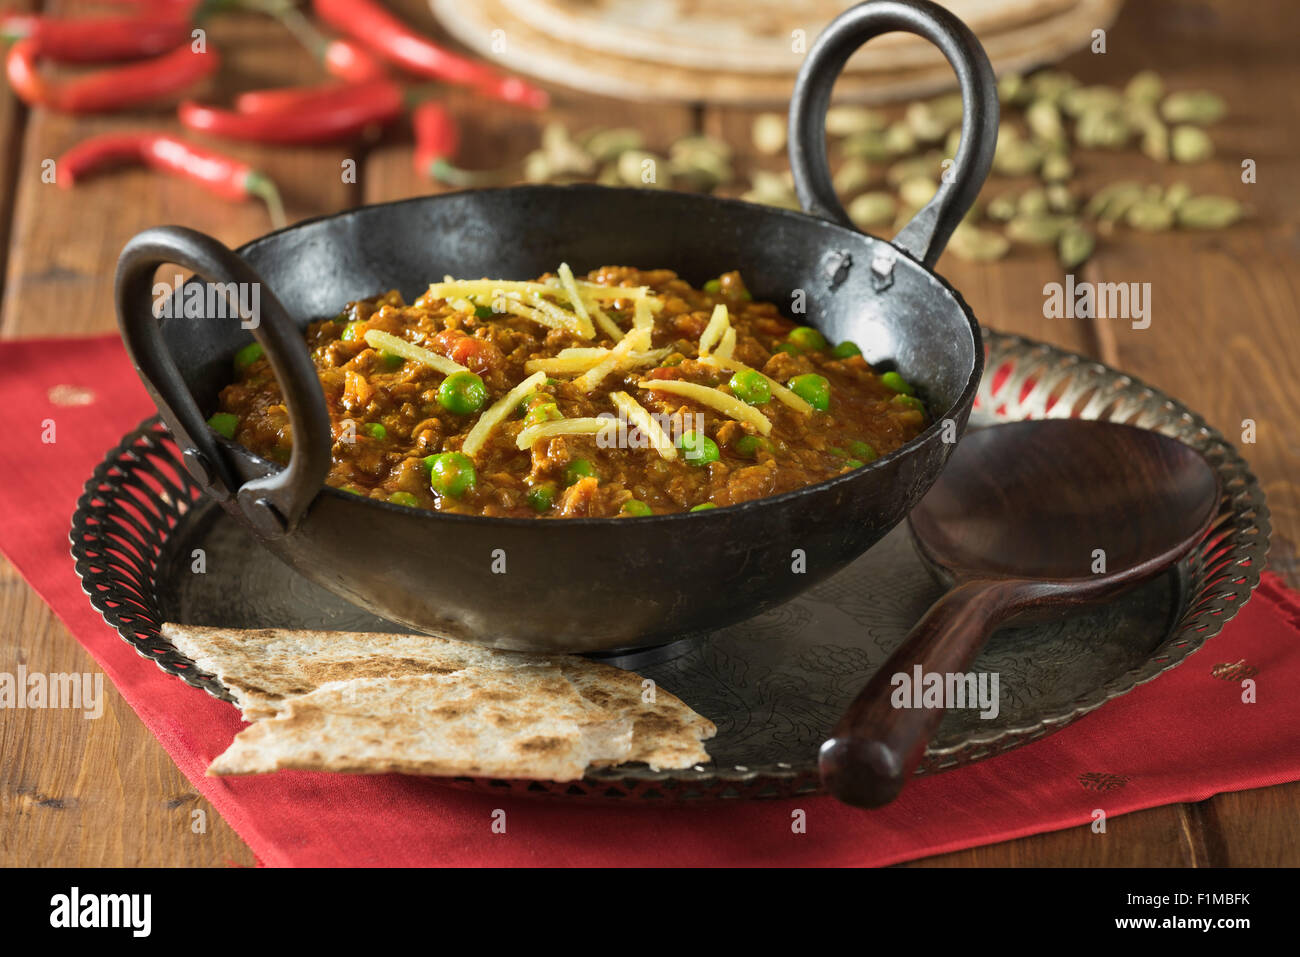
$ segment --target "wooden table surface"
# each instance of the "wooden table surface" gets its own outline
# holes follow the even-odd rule
[[[1293,48],[1292,0],[1131,0],[1109,33],[1106,54],[1078,53],[1062,65],[1087,81],[1121,83],[1139,68],[1155,67],[1173,88],[1209,88],[1226,96],[1230,116],[1212,130],[1219,147],[1215,161],[1183,169],[1159,168],[1136,153],[1108,156],[1083,168],[1086,191],[1112,178],[1184,179],[1198,190],[1253,198],[1254,218],[1225,232],[1149,235],[1118,230],[1080,272],[1079,279],[1152,283],[1151,327],[1134,331],[1126,321],[1044,319],[1042,285],[1062,278],[1052,256],[1018,253],[993,265],[974,265],[945,256],[938,269],[961,291],[983,323],[1097,357],[1181,398],[1235,442],[1246,418],[1257,422],[1257,443],[1239,446],[1265,487],[1275,530],[1269,566],[1294,586],[1300,583],[1293,544],[1300,539],[1300,445],[1295,426],[1300,399],[1299,132],[1300,67]],[[255,856],[194,790],[115,690],[100,721],[61,709],[0,711],[0,865],[251,865]],[[176,125],[171,115],[76,118],[25,109],[1,88],[0,255],[5,256],[0,337],[75,336],[112,331],[112,266],[124,242],[142,228],[166,222],[195,226],[234,246],[267,231],[266,213],[254,204],[232,205],[196,192],[182,182],[133,171],[107,176],[69,193],[42,181],[40,165],[92,131]],[[1300,863],[1300,782],[1149,810],[1113,819],[1103,836],[1080,827],[918,861],[915,865],[1294,865]],[[291,221],[353,206],[427,193],[431,187],[413,174],[407,135],[394,133],[364,148],[284,149],[225,147],[264,168],[283,185]],[[92,660],[6,562],[0,561],[0,671],[81,672],[96,670]],[[750,113],[699,106],[644,106],[557,92],[551,113],[576,128],[634,123],[658,149],[692,129],[725,136],[741,152],[740,168],[748,168]],[[252,17],[230,17],[213,24],[210,35],[226,56],[219,92],[309,81],[315,66],[281,32]],[[465,124],[464,165],[496,166],[537,146],[539,118],[451,93],[448,97]],[[420,0],[394,3],[413,24],[437,32]],[[1258,183],[1240,186],[1241,159],[1257,160]],[[85,1],[49,0],[51,12],[87,12]],[[195,835],[188,824],[196,807],[208,811],[208,832]],[[356,183],[345,182],[339,171],[347,159],[356,160]],[[1204,651],[1188,667],[1206,665]]]

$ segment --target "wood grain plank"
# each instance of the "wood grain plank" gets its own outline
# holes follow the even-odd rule
[[[1290,119],[1300,107],[1294,57],[1286,38],[1294,9],[1286,2],[1260,2],[1247,9],[1226,2],[1192,4],[1157,0],[1127,6],[1111,34],[1107,55],[1081,59],[1079,74],[1087,79],[1124,76],[1155,63],[1171,89],[1213,89],[1228,100],[1229,116],[1210,130],[1219,150],[1214,161],[1175,169],[1134,161],[1122,175],[1165,182],[1184,180],[1196,191],[1234,196],[1254,207],[1254,216],[1238,226],[1214,233],[1147,236],[1118,229],[1084,271],[1089,280],[1151,282],[1152,320],[1147,330],[1104,319],[1121,367],[1184,400],[1236,445],[1260,478],[1272,514],[1274,542],[1269,565],[1294,587],[1300,582],[1294,555],[1300,532],[1300,451],[1295,439],[1297,384],[1300,379],[1300,282],[1295,271],[1300,203],[1293,186],[1300,171],[1300,136]],[[1294,865],[1300,862],[1300,785],[1283,786],[1217,796],[1195,807],[1192,818],[1211,864]],[[1242,159],[1257,161],[1258,183],[1241,183]],[[1256,442],[1245,442],[1245,420],[1255,422]]]
[[[105,678],[103,715],[88,721],[81,711],[57,708],[5,710],[0,721],[0,813],[0,866],[252,866],[257,862],[245,844],[193,788],[113,686]],[[21,663],[30,673],[95,674],[100,669],[6,561],[0,561],[0,671],[13,674]]]
[[[1107,819],[1105,833],[1094,833],[1089,826],[1081,826],[921,859],[899,866],[927,868],[940,867],[1195,867],[1196,857],[1188,837],[1181,806],[1175,805],[1149,809]]]

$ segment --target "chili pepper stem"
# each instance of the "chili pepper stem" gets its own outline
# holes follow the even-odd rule
[[[443,157],[432,161],[428,166],[427,172],[431,179],[449,186],[465,188],[502,184],[507,180],[505,174],[498,170],[467,170],[456,166]]]
[[[259,171],[249,171],[245,181],[245,188],[250,195],[258,197],[266,204],[272,224],[275,229],[283,228],[287,223],[285,212],[281,196],[278,189],[270,178]]]

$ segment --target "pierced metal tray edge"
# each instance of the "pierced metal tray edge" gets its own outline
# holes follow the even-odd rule
[[[1263,493],[1245,461],[1221,434],[1183,404],[1138,379],[1090,359],[1042,343],[985,329],[986,371],[978,391],[972,424],[1074,416],[1132,424],[1175,437],[1203,453],[1218,472],[1224,493],[1215,525],[1186,564],[1184,610],[1170,633],[1143,665],[1130,670],[1075,700],[1070,707],[1025,726],[972,736],[949,747],[929,749],[917,773],[932,773],[986,758],[1049,734],[1181,663],[1221,629],[1250,598],[1263,570],[1271,527]],[[97,466],[76,505],[70,535],[76,571],[93,607],[141,655],[172,675],[225,701],[232,699],[214,677],[200,671],[160,636],[157,606],[147,590],[171,532],[200,494],[175,457],[169,436],[156,418],[149,418],[126,436]],[[596,770],[577,783],[461,778],[440,779],[440,783],[469,788],[584,798],[673,800],[794,796],[820,790],[814,755],[806,764],[727,768],[712,766],[658,771],[636,766]]]

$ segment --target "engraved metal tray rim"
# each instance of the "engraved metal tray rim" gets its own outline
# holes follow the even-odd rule
[[[1178,665],[1223,628],[1258,586],[1271,529],[1263,493],[1245,461],[1225,438],[1188,407],[1138,379],[1096,361],[1043,343],[985,329],[986,371],[977,396],[972,426],[1032,418],[1078,417],[1127,423],[1176,437],[1203,453],[1218,472],[1224,493],[1214,527],[1182,567],[1179,617],[1145,662],[1080,695],[1072,705],[1021,725],[931,744],[918,773],[932,773],[985,758],[1042,737]],[[70,536],[76,571],[93,606],[124,639],[163,670],[223,700],[231,700],[225,689],[162,639],[157,599],[149,592],[172,531],[201,495],[178,462],[166,430],[152,417],[127,435],[97,466],[77,504]],[[766,797],[818,791],[815,754],[805,763],[661,770],[632,766],[593,770],[580,782],[498,781],[476,778],[442,779],[453,785],[586,797],[625,798]]]

